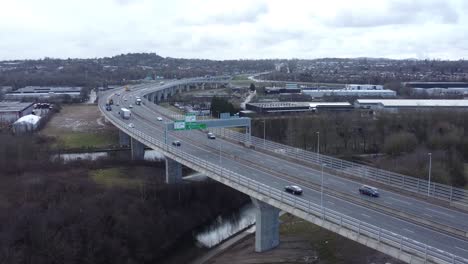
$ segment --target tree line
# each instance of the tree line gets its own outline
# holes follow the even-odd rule
[[[228,187],[212,181],[188,184],[168,185],[163,184],[163,174],[162,163],[118,160],[78,161],[67,163],[51,160],[51,156],[44,138],[33,135],[26,137],[16,137],[0,133],[0,224],[0,263],[16,264],[29,263],[45,264],[88,263],[161,263],[168,255],[178,251],[179,244],[186,240],[193,243],[192,233],[194,229],[210,221],[218,215],[238,208],[249,201],[248,197]],[[95,169],[117,167],[131,168],[135,166],[147,166],[154,167],[154,172],[148,180],[136,187],[107,187],[97,184],[90,176],[90,171]]]
[[[348,159],[354,159],[358,157],[372,157],[365,160],[376,166],[417,177],[427,178],[428,166],[428,153],[432,153],[433,167],[433,179],[439,182],[460,187],[466,186],[465,165],[468,161],[468,123],[466,119],[466,113],[462,111],[432,111],[389,113],[380,113],[376,116],[370,115],[366,112],[355,112],[333,112],[310,115],[268,118],[266,122],[266,135],[268,139],[312,151],[317,151],[318,137],[316,131],[320,136],[320,152],[326,154]],[[263,137],[263,122],[258,119],[253,122],[253,134],[259,137]],[[378,156],[384,153],[383,157]]]

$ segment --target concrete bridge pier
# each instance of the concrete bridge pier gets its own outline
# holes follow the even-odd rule
[[[131,156],[132,160],[143,160],[144,158],[145,149],[145,145],[141,143],[135,139],[131,138]]]
[[[256,209],[256,222],[255,245],[255,252],[262,252],[267,251],[274,248],[279,245],[279,214],[280,210],[268,204],[256,199],[252,197],[250,197]]]
[[[120,130],[119,131],[119,144],[121,147],[130,146],[130,136],[128,135],[124,132]]]
[[[166,184],[173,184],[180,183],[182,180],[182,164],[174,160],[167,157],[166,158],[165,164],[166,166]]]

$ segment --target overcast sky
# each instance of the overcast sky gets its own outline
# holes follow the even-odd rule
[[[468,57],[468,0],[266,0],[166,0],[0,0],[0,60],[52,57],[57,58],[89,58],[109,56],[133,52],[154,52],[165,57],[225,59],[276,58],[366,57],[459,59]]]

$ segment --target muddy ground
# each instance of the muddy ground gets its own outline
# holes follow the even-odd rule
[[[88,104],[78,104],[76,105],[67,105],[63,106],[61,111],[53,116],[42,132],[45,133],[56,134],[62,132],[95,132],[115,129],[111,124],[107,123],[96,105]]]
[[[255,239],[254,234],[248,236],[209,261],[205,264],[222,264],[233,263],[246,264],[287,263],[291,264],[306,263],[330,264],[403,264],[403,263],[384,254],[345,238],[300,219],[289,215],[283,215],[280,230],[280,245],[275,249],[262,253],[256,253],[254,250]]]

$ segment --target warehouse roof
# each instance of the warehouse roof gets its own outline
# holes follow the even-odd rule
[[[428,99],[430,100],[424,99],[358,99],[356,102],[359,104],[381,104],[385,107],[468,107],[468,100],[464,100],[460,99],[461,100],[449,99]]]
[[[31,102],[25,102],[7,101],[3,101],[1,102],[0,103],[0,112],[17,112],[22,111],[27,108],[34,104]]]
[[[35,115],[29,114],[31,115],[27,115],[20,118],[15,122],[15,124],[24,123],[34,124],[38,123],[41,118],[41,117]]]
[[[81,92],[82,88],[83,87],[55,87],[37,86],[26,86],[28,87],[21,88],[13,92],[16,93],[47,93],[52,92],[56,93],[75,92]]]

